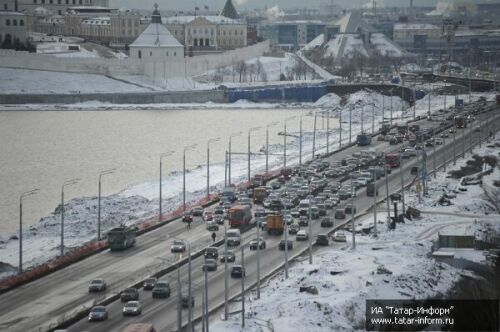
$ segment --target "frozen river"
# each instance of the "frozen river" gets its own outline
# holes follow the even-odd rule
[[[159,156],[163,153],[172,150],[175,154],[164,159],[164,199],[178,194],[182,185],[182,177],[172,171],[182,171],[182,151],[185,146],[197,144],[195,149],[187,153],[187,169],[195,170],[188,181],[188,189],[201,190],[206,183],[205,170],[207,141],[212,138],[222,137],[220,141],[211,144],[212,183],[224,181],[223,167],[224,155],[230,134],[241,131],[243,135],[233,138],[233,151],[240,152],[247,151],[247,135],[249,128],[262,127],[251,134],[252,152],[258,152],[265,144],[265,126],[273,122],[280,123],[269,128],[270,144],[281,144],[284,138],[276,134],[282,130],[285,118],[309,114],[310,109],[228,109],[184,110],[101,111],[91,110],[73,112],[51,111],[30,111],[0,112],[0,235],[5,236],[17,232],[19,217],[19,195],[23,192],[35,188],[40,188],[40,194],[24,199],[23,222],[27,225],[34,224],[42,217],[51,213],[60,203],[62,182],[74,178],[81,178],[78,184],[65,188],[65,202],[75,197],[97,196],[99,171],[116,168],[116,173],[103,177],[103,196],[118,193],[125,195],[137,194],[152,199],[158,199]],[[243,177],[246,173],[246,161],[235,158],[233,175]],[[297,133],[299,126],[299,119],[288,120],[288,131]],[[305,131],[312,131],[312,116],[304,116]],[[260,156],[254,164],[262,169],[264,158]],[[282,161],[280,156],[270,158],[275,164]],[[319,129],[325,126],[324,121],[318,120]],[[290,148],[292,154],[294,148],[292,142]],[[332,119],[331,126],[336,126]]]

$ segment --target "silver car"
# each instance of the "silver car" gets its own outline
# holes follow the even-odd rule
[[[102,306],[95,306],[90,310],[88,318],[89,321],[102,321],[107,319],[108,317],[108,313],[106,307]]]
[[[186,245],[184,241],[178,240],[174,240],[171,246],[171,252],[174,253],[181,253],[185,252],[186,248]]]
[[[139,301],[130,301],[125,304],[125,305],[122,312],[123,314],[123,316],[134,315],[140,315],[142,312],[142,307]]]

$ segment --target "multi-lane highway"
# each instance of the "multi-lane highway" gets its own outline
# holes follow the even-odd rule
[[[172,264],[178,257],[170,253],[169,247],[173,238],[184,238],[192,244],[192,252],[205,247],[211,242],[210,234],[199,219],[189,230],[179,219],[163,227],[139,237],[136,247],[119,253],[105,251],[38,280],[10,291],[0,296],[0,329],[7,331],[34,331],[43,330],[85,306],[90,306],[96,301],[103,299],[104,295],[88,294],[87,286],[91,278],[102,277],[108,282],[108,295],[115,294],[129,285],[143,279],[167,264]],[[68,331],[121,331],[123,327],[132,322],[151,322],[162,331],[176,330],[176,273],[174,272],[165,277],[170,283],[172,290],[170,298],[164,300],[158,299],[153,300],[149,291],[140,291],[140,299],[143,306],[143,314],[136,318],[124,318],[121,313],[122,305],[119,301],[108,304],[109,318],[106,322],[90,323],[84,319],[72,326]],[[284,252],[276,249],[280,238],[261,233],[267,242],[267,248],[261,252],[261,276],[270,273],[284,263]],[[217,272],[209,272],[209,300],[211,309],[223,302],[224,296],[224,265],[219,264]],[[247,271],[246,285],[252,285],[256,280],[256,252],[248,249],[248,242],[255,237],[255,230],[250,230],[242,235],[242,245],[245,249],[245,263]],[[195,258],[192,263],[192,282],[195,299],[194,317],[201,315],[201,291],[203,287],[202,258]],[[438,165],[442,163],[444,155],[448,160],[452,159],[453,150],[451,146],[453,139],[451,134],[444,145],[438,146],[436,152]],[[368,209],[373,203],[373,198],[365,195],[362,189],[355,201],[359,212]],[[389,177],[389,192],[400,190],[400,175],[394,170]],[[416,157],[405,161],[403,170],[406,183],[411,182],[410,169],[418,161]],[[478,121],[498,125],[498,113],[479,114]],[[401,147],[374,140],[371,147],[385,152]],[[467,147],[470,143],[470,134],[476,142],[479,137],[488,133],[484,130],[478,133],[468,128],[464,136]],[[338,160],[364,148],[351,147],[336,154],[329,158]],[[236,296],[241,290],[241,281],[236,279],[229,282],[230,296]],[[294,241],[294,248],[290,252],[290,257],[307,247],[307,243]],[[187,267],[185,264],[181,269],[183,292],[187,287]],[[460,153],[462,149],[462,134],[459,130],[456,136],[456,152]],[[326,233],[326,229],[321,229],[317,220],[312,226],[313,234]],[[428,152],[428,170],[433,168],[432,148]],[[437,126],[438,122],[419,121],[422,127]],[[183,310],[183,322],[187,322],[187,310]],[[236,264],[240,263],[240,251],[238,247]],[[380,183],[381,193],[385,193],[385,186]]]

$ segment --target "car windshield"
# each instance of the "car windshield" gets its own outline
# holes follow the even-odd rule
[[[123,292],[126,293],[134,293],[137,291],[134,289],[127,289]]]
[[[104,312],[106,311],[105,307],[94,307],[92,310],[92,312]]]
[[[136,302],[128,302],[125,306],[125,307],[132,308],[138,307],[140,305]]]
[[[178,240],[174,240],[173,245],[183,245],[184,244],[183,241]]]
[[[163,282],[159,282],[161,283],[157,283],[156,286],[158,288],[164,288],[168,287],[168,284]]]
[[[93,280],[92,279],[91,284],[102,284],[103,282],[103,280],[95,279],[97,280]]]

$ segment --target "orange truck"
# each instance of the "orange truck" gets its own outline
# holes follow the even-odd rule
[[[284,229],[284,225],[283,218],[281,214],[272,214],[267,216],[267,222],[266,226],[268,234],[271,235],[279,235],[283,234]]]

